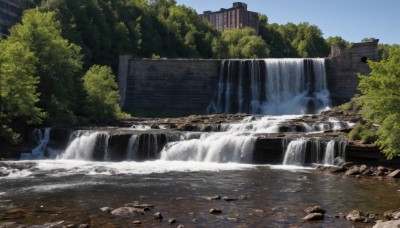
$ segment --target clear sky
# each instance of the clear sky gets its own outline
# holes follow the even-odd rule
[[[248,10],[267,15],[269,19],[269,23],[285,24],[291,22],[297,24],[301,22],[307,22],[320,28],[326,38],[330,36],[340,36],[344,39],[350,42],[359,42],[364,38],[368,38],[372,37],[380,39],[379,43],[390,44],[400,44],[400,0],[241,0],[248,5]],[[207,10],[216,11],[222,8],[228,8],[232,7],[232,3],[240,0],[176,0],[178,4],[182,4],[195,9],[199,14]]]

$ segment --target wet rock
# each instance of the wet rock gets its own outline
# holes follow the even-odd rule
[[[388,175],[386,176],[390,177],[395,178],[400,178],[400,169],[398,169],[392,172]]]
[[[390,210],[389,211],[385,211],[383,215],[386,218],[390,220],[396,220],[400,219],[400,211]]]
[[[349,169],[353,167],[354,165],[354,163],[350,162],[346,162],[341,166],[347,169]]]
[[[361,173],[363,173],[369,168],[365,165],[361,165],[359,169],[360,174]]]
[[[355,166],[352,167],[352,168],[346,171],[345,175],[351,176],[350,175],[356,176],[354,175],[359,175],[360,173],[359,167]]]
[[[168,222],[170,225],[176,223],[176,219],[174,218],[172,218],[168,220]]]
[[[346,172],[347,170],[346,168],[342,166],[343,167],[331,167],[329,168],[329,172],[334,173],[339,173]]]
[[[305,212],[309,214],[314,213],[318,213],[325,214],[326,210],[323,209],[319,206],[311,206],[313,207],[309,207],[305,209]]]
[[[138,220],[136,220],[132,222],[134,225],[138,225],[142,224],[142,222]]]
[[[208,200],[220,200],[221,198],[222,197],[218,195],[214,195],[216,196],[207,197]]]
[[[90,227],[89,224],[81,224],[77,227],[80,228],[89,228]]]
[[[309,214],[305,217],[302,219],[307,221],[318,220],[323,220],[324,218],[324,214],[320,213],[311,213]]]
[[[159,129],[161,128],[157,125],[151,125],[150,128],[153,129]]]
[[[378,166],[377,169],[379,171],[384,172],[388,171],[387,168],[386,168],[382,166]]]
[[[157,219],[162,220],[163,218],[162,214],[160,213],[162,212],[157,212],[153,215],[154,219]]]
[[[140,208],[145,209],[152,208],[155,206],[151,204],[141,204],[138,202],[132,202],[134,203],[129,203],[125,204],[125,206],[130,207]]]
[[[9,171],[4,168],[0,168],[0,177],[4,177],[9,175],[11,173]]]
[[[114,210],[114,208],[108,207],[103,207],[99,209],[104,212],[109,213]]]
[[[212,209],[211,208],[209,212],[212,214],[218,214],[222,213],[222,210],[213,208]]]
[[[178,228],[184,228],[184,225],[181,224],[176,227]]]
[[[132,207],[121,207],[116,209],[115,209],[112,211],[111,212],[112,215],[124,217],[131,217],[139,215],[143,215],[144,213],[144,211],[140,209]]]
[[[395,228],[400,227],[400,220],[391,220],[393,221],[379,222],[372,227],[374,228]]]
[[[18,224],[15,222],[0,222],[0,228],[14,228],[18,227]]]
[[[222,199],[225,201],[229,201],[227,202],[231,201],[235,201],[239,199],[238,198],[232,197],[224,197]]]
[[[348,221],[357,222],[366,222],[364,223],[372,222],[376,220],[375,215],[360,211],[354,210],[353,209],[346,217],[346,218]]]

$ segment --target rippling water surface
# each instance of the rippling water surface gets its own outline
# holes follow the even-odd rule
[[[283,166],[260,166],[230,163],[226,164],[197,162],[157,161],[139,162],[98,162],[58,160],[1,162],[2,169],[13,173],[6,177],[0,178],[0,221],[15,221],[21,224],[34,225],[49,222],[64,221],[75,224],[87,223],[93,226],[130,227],[133,220],[141,220],[143,227],[170,226],[167,219],[176,218],[178,224],[182,224],[186,227],[288,227],[292,226],[307,227],[368,227],[372,224],[353,224],[345,220],[342,216],[355,209],[381,214],[386,210],[400,208],[400,186],[398,181],[363,178],[359,179],[320,172],[313,169]],[[105,206],[116,208],[135,201],[156,205],[145,214],[129,218],[116,217],[103,212],[98,209]],[[303,222],[302,218],[306,215],[303,211],[307,206],[319,205],[328,211],[323,222]],[[215,195],[234,197],[236,201],[210,200],[206,198]],[[153,213],[160,211],[165,218],[161,223],[153,219]],[[214,215],[209,213],[210,208],[222,209],[222,214]],[[12,208],[20,208],[24,213],[9,213]],[[342,218],[334,218],[339,214]]]

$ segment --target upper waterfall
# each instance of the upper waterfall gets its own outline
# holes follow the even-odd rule
[[[275,115],[288,114],[294,114],[317,113],[330,106],[329,92],[327,88],[325,64],[325,59],[265,59],[261,60],[223,60],[221,64],[220,75],[216,93],[208,108],[208,113],[240,113],[263,114]]]

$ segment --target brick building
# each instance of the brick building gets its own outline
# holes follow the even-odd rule
[[[21,4],[19,0],[0,0],[0,36],[5,37],[9,34],[9,28],[20,21],[22,13],[22,9]]]
[[[215,28],[221,31],[233,29],[246,27],[250,27],[254,29],[258,32],[259,28],[259,14],[255,12],[247,11],[247,4],[240,2],[234,2],[232,8],[226,9],[222,8],[218,11],[214,12],[208,11],[204,11],[201,16],[208,20]]]

